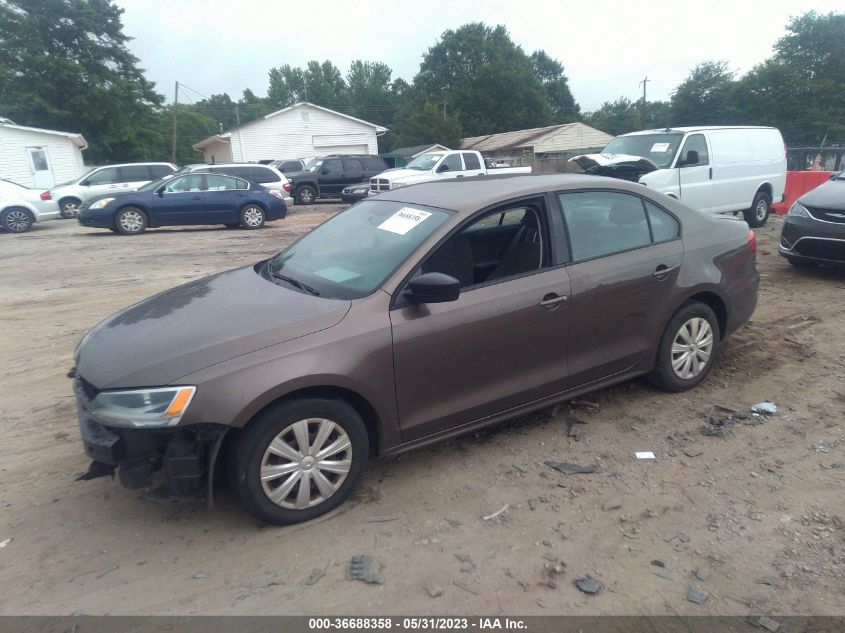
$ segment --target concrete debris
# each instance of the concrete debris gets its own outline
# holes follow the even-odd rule
[[[384,584],[384,580],[380,573],[381,568],[379,562],[373,557],[366,554],[361,556],[353,556],[350,561],[346,575],[346,580],[358,580],[369,583],[376,584]]]
[[[664,567],[659,567],[653,566],[651,570],[653,574],[657,576],[668,580],[672,580],[672,574],[670,570]]]
[[[557,462],[550,460],[545,460],[544,464],[566,475],[577,474],[590,474],[598,472],[598,468],[595,466],[581,466],[574,464]]]
[[[207,579],[209,577],[207,573],[205,572],[198,571],[193,573],[192,578],[195,580],[203,579]]]
[[[814,444],[813,443],[813,448],[817,451],[815,452],[824,453],[829,453],[830,449],[824,442],[819,441]]]
[[[452,583],[455,586],[473,595],[478,595],[478,593],[461,581],[453,580]]]
[[[323,570],[318,568],[314,568],[304,582],[305,585],[310,586],[314,585],[322,578],[324,574]]]
[[[602,507],[603,511],[610,511],[622,508],[622,500],[613,500],[603,503]]]
[[[712,574],[711,568],[707,567],[702,567],[697,569],[695,573],[696,576],[700,581],[705,582],[709,580]]]
[[[779,623],[773,619],[766,616],[762,616],[755,622],[756,626],[760,627],[765,629],[771,633],[776,633],[780,627],[780,623]]]
[[[696,604],[702,604],[707,601],[710,596],[710,594],[702,590],[694,585],[689,585],[688,589],[687,600]]]
[[[605,586],[598,580],[588,575],[584,577],[575,579],[574,584],[579,590],[589,595],[597,595]]]
[[[428,595],[432,598],[436,598],[444,595],[444,589],[440,586],[433,583],[426,583],[424,588]]]
[[[754,405],[751,408],[751,412],[760,415],[771,416],[776,414],[778,410],[776,404],[772,402],[765,401]]]

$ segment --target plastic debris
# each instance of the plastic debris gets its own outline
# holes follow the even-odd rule
[[[599,472],[596,466],[581,466],[574,464],[557,462],[550,460],[545,460],[544,464],[566,475],[577,474],[589,474]]]
[[[510,504],[506,503],[501,508],[495,512],[488,515],[482,517],[482,521],[489,521],[494,519],[498,517],[508,510]]]
[[[346,575],[347,580],[358,580],[369,583],[376,584],[383,584],[384,580],[380,573],[381,566],[373,556],[366,555],[360,556],[353,556],[350,561]]]
[[[771,416],[776,414],[778,410],[776,404],[772,402],[765,401],[754,405],[751,408],[752,413],[755,413],[759,415]]]
[[[647,460],[656,459],[654,453],[650,451],[643,451],[639,452],[635,452],[636,459],[643,460]]]

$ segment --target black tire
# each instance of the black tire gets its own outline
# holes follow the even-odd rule
[[[241,502],[248,511],[261,520],[272,524],[285,525],[310,520],[331,511],[347,499],[362,478],[368,457],[369,443],[365,424],[355,409],[345,401],[337,399],[312,398],[286,401],[273,405],[252,420],[234,445],[233,483]],[[343,475],[319,469],[315,463],[327,463],[325,459],[319,462],[305,462],[312,454],[306,454],[302,462],[297,462],[295,456],[285,457],[269,451],[271,443],[277,442],[280,436],[287,442],[287,448],[298,449],[300,445],[292,429],[295,424],[305,423],[307,443],[315,442],[321,426],[317,420],[328,420],[336,425],[322,445],[323,449],[349,439],[349,448],[325,456],[336,458],[328,463],[342,464],[349,460],[348,471]],[[316,478],[303,479],[309,467],[311,473],[318,473],[332,485],[339,485],[325,498]],[[265,482],[261,481],[262,464],[266,468],[295,468]],[[301,496],[303,480],[308,482],[307,492],[309,503],[313,500],[315,504],[299,509],[295,507]],[[280,498],[273,502],[269,494],[275,494]]]
[[[139,234],[144,232],[148,224],[146,213],[142,209],[132,206],[128,206],[119,210],[115,216],[115,228],[118,233],[125,235],[132,235]]]
[[[78,208],[81,203],[80,199],[72,198],[62,198],[59,202],[61,217],[67,219],[75,217],[77,214]]]
[[[750,209],[743,212],[744,217],[746,221],[751,228],[758,228],[765,225],[769,216],[772,202],[771,198],[766,192],[758,191],[754,198]]]
[[[787,259],[792,266],[799,269],[804,269],[815,268],[819,266],[819,263],[810,261],[801,260],[794,258],[789,257]]]
[[[241,209],[240,216],[241,221],[240,226],[246,229],[252,230],[261,228],[265,224],[266,218],[266,212],[262,207],[256,204],[247,204]]]
[[[297,187],[295,197],[298,204],[308,205],[314,203],[317,197],[317,193],[315,188],[309,185],[304,185]]]
[[[34,219],[30,211],[22,207],[9,207],[0,214],[0,226],[7,231],[14,233],[21,233],[29,231],[32,227],[34,223]]]
[[[698,385],[708,374],[718,358],[719,346],[721,335],[718,320],[711,307],[701,302],[692,301],[683,305],[670,320],[660,340],[654,369],[648,378],[655,386],[670,392],[678,392],[690,389]],[[685,344],[681,331],[683,327],[690,335],[689,324],[696,319],[706,321],[709,326],[712,340],[706,360],[702,365],[705,346],[696,342],[695,351],[681,352],[674,349],[675,340],[681,338],[681,345]],[[690,358],[689,373],[694,373],[697,363],[698,369],[694,375],[683,376],[683,364],[678,372],[673,367],[673,361],[683,362],[683,353],[696,358]]]

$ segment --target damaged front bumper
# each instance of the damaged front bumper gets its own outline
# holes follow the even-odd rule
[[[183,427],[161,428],[127,428],[104,425],[91,418],[89,411],[93,387],[77,375],[74,382],[81,439],[86,453],[93,461],[88,472],[79,479],[87,479],[117,473],[121,484],[130,489],[166,486],[171,495],[184,495],[207,489],[210,503],[214,466],[223,438],[230,427],[217,424],[196,424]]]

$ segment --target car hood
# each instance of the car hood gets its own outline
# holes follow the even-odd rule
[[[349,310],[350,302],[316,297],[274,284],[263,277],[252,267],[245,267],[198,280],[169,290],[142,301],[106,319],[84,337],[77,350],[77,373],[99,389],[129,388],[172,384],[183,376],[232,358],[329,328],[340,322]]]
[[[431,170],[401,169],[396,169],[380,174],[376,178],[386,178],[393,182],[401,181],[405,182],[410,181],[429,181],[431,178]]]
[[[608,154],[600,153],[575,156],[569,160],[577,164],[585,171],[592,171],[598,168],[611,167],[635,167],[642,170],[646,173],[657,170],[658,166],[650,160],[639,156],[619,154]]]
[[[845,211],[845,180],[834,179],[823,183],[814,189],[801,196],[798,201],[802,204],[806,206],[827,209],[838,211]]]

